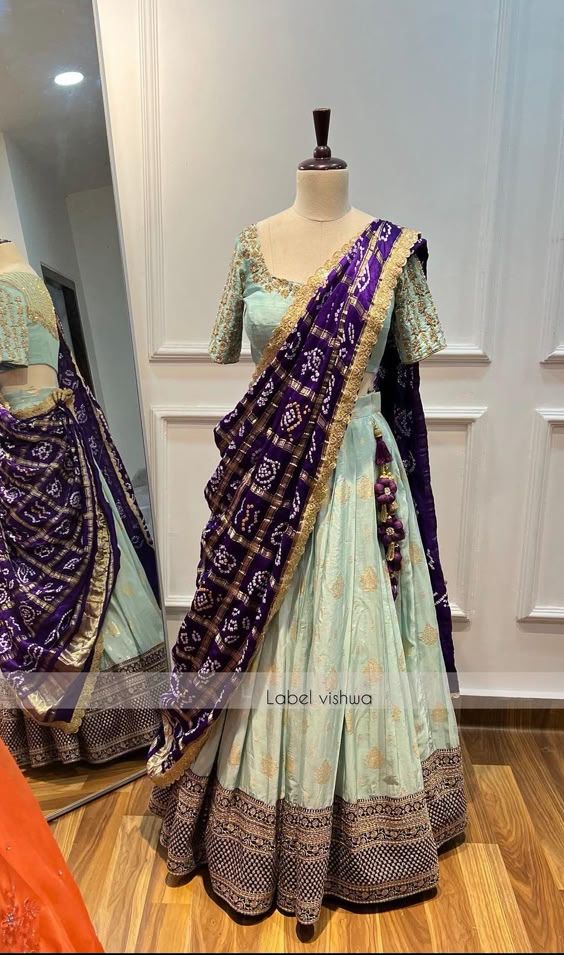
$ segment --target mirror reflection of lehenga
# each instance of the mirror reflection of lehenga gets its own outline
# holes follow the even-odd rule
[[[43,282],[33,272],[0,273],[0,370],[46,364],[58,372],[59,389],[9,385],[2,394],[0,422],[0,669],[6,681],[0,718],[0,735],[20,765],[34,767],[57,761],[68,763],[81,759],[99,764],[148,745],[159,719],[154,705],[159,693],[150,675],[166,669],[162,618],[158,603],[154,549],[126,472],[109,433],[103,413],[80,378],[60,332],[50,296]]]
[[[239,913],[258,916],[275,904],[304,923],[315,923],[325,894],[359,904],[387,901],[432,889],[438,882],[437,849],[465,830],[465,801],[458,733],[448,683],[456,687],[449,606],[438,554],[424,418],[419,396],[417,363],[446,344],[425,279],[426,244],[417,233],[376,220],[302,287],[268,273],[255,226],[244,231],[238,240],[210,347],[212,357],[223,364],[239,360],[244,326],[258,369],[243,399],[214,429],[221,460],[205,491],[212,515],[203,531],[196,592],[173,651],[175,675],[164,701],[163,726],[150,752],[148,770],[155,784],[150,808],[164,818],[161,834],[170,872],[181,878],[206,863],[213,890]],[[224,709],[228,689],[245,670],[252,701]],[[358,395],[367,370],[381,388]]]

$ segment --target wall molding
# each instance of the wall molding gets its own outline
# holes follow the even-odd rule
[[[211,430],[223,416],[232,410],[230,406],[210,405],[171,405],[151,405],[150,414],[150,434],[148,451],[151,471],[156,489],[154,526],[157,530],[156,534],[158,553],[161,565],[161,577],[163,585],[163,601],[165,611],[187,610],[193,597],[188,593],[174,593],[169,590],[170,570],[169,556],[166,538],[166,505],[168,496],[169,482],[167,451],[168,432],[170,424],[200,424]]]
[[[223,416],[233,409],[229,406],[189,404],[183,405],[169,405],[151,406],[149,447],[148,451],[151,470],[157,490],[155,501],[155,523],[163,586],[165,611],[185,610],[191,605],[193,593],[175,593],[169,590],[170,566],[166,535],[166,522],[165,518],[169,484],[167,449],[169,426],[178,424],[201,425],[211,430]],[[429,429],[464,425],[466,429],[465,449],[466,461],[461,511],[460,542],[457,572],[458,581],[462,586],[462,605],[451,601],[452,619],[468,623],[471,615],[470,606],[474,574],[476,535],[476,522],[468,520],[469,514],[475,513],[474,495],[477,482],[477,460],[479,466],[480,456],[474,457],[474,425],[486,411],[486,407],[427,407],[425,414]]]
[[[494,252],[497,240],[497,216],[501,198],[506,193],[507,165],[511,156],[505,129],[511,60],[511,43],[520,15],[521,0],[499,0],[486,151],[486,166],[481,205],[482,212],[479,230],[480,251],[476,265],[475,310],[472,323],[477,339],[476,343],[452,343],[430,359],[435,363],[489,363],[497,311],[498,285],[498,265]],[[139,43],[143,157],[147,323],[148,358],[152,362],[199,362],[206,360],[203,355],[204,342],[168,339],[166,325],[166,292],[164,278],[163,202],[161,168],[158,0],[139,0]]]
[[[425,417],[429,431],[465,426],[465,463],[460,514],[458,560],[456,572],[460,603],[450,600],[452,619],[467,623],[471,622],[479,528],[476,520],[469,517],[477,513],[478,491],[481,478],[481,467],[484,454],[476,454],[475,425],[488,409],[484,406],[465,407],[447,406],[425,407]]]
[[[543,295],[543,330],[541,362],[545,364],[564,363],[564,340],[560,340],[560,334],[564,331],[561,327],[562,309],[564,305],[564,245],[561,236],[564,219],[564,105],[561,118],[559,139],[556,160],[556,170],[548,236],[548,246],[546,258],[546,271]]]
[[[443,360],[452,361],[456,354],[461,356],[458,360],[490,362],[498,315],[499,283],[499,266],[496,252],[498,245],[498,221],[504,217],[508,194],[507,183],[512,155],[508,136],[509,92],[512,87],[511,80],[512,66],[511,50],[515,48],[514,39],[520,26],[521,0],[499,0],[495,49],[493,61],[493,72],[486,151],[486,165],[481,200],[481,213],[478,237],[480,248],[476,269],[474,329],[476,333],[477,343],[468,347],[461,345],[452,345],[453,355],[445,355]]]
[[[151,360],[164,362],[213,363],[208,353],[208,342],[203,340],[199,341],[187,341],[168,341],[158,349],[158,354],[154,353]],[[477,346],[462,344],[448,345],[440,352],[434,354],[425,359],[425,363],[438,363],[442,364],[451,363],[481,364],[490,362],[489,356]],[[240,357],[240,362],[252,362],[250,347],[243,345]]]
[[[517,619],[521,623],[564,623],[564,606],[538,604],[537,597],[539,581],[538,576],[539,561],[541,549],[541,535],[545,513],[545,495],[550,459],[552,434],[555,429],[564,429],[564,408],[537,408],[533,425],[530,459],[531,463],[529,477],[527,499],[525,512],[526,518],[524,533]]]

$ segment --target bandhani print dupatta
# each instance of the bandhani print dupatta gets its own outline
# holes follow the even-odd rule
[[[397,280],[409,256],[415,251],[425,260],[426,243],[417,232],[375,219],[345,250],[341,250],[301,288],[269,343],[246,395],[214,430],[221,461],[204,491],[211,515],[203,532],[196,591],[173,650],[174,669],[170,689],[163,699],[163,727],[149,754],[148,771],[155,785],[167,785],[180,776],[196,756],[207,737],[207,732],[236,686],[240,674],[248,671],[267,625],[279,607],[315,523],[370,356],[382,328]],[[183,683],[182,674],[191,674],[191,680]]]
[[[102,627],[119,569],[119,550],[112,511],[104,495],[99,472],[104,475],[131,540],[156,594],[157,578],[154,548],[121,458],[111,438],[105,417],[77,370],[60,328],[59,388],[38,407],[12,414],[8,407],[0,406],[0,671],[9,688],[30,719],[73,732],[78,730],[93,687],[103,651]]]

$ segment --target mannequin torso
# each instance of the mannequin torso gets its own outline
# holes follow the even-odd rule
[[[0,389],[8,397],[12,389],[18,391],[23,387],[31,389],[54,388],[58,386],[57,374],[54,369],[47,365],[41,364],[33,364],[26,367],[8,369],[0,372]],[[38,275],[25,259],[15,243],[8,241],[0,243],[0,280],[3,274],[17,272]]]
[[[375,217],[351,206],[349,200],[349,182],[348,169],[330,170],[298,170],[296,180],[296,196],[293,206],[257,223],[257,231],[262,253],[267,269],[275,277],[303,283],[329,259],[332,254],[363,231]],[[359,394],[365,394],[373,386],[373,375],[367,372],[362,381]]]
[[[301,283],[305,282],[333,253],[365,228],[374,217],[350,206],[348,188],[348,170],[298,170],[296,196],[293,206],[258,223],[257,230],[265,263],[272,275]]]

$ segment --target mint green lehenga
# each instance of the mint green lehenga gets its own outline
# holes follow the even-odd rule
[[[267,677],[256,685],[252,706],[225,710],[190,768],[170,787],[153,791],[152,809],[164,817],[161,839],[167,849],[170,872],[182,877],[205,861],[214,890],[240,913],[260,914],[275,902],[303,922],[316,921],[324,894],[363,904],[410,895],[433,887],[438,879],[437,848],[463,831],[465,808],[457,729],[440,646],[432,588],[407,479],[391,429],[380,412],[379,393],[370,392],[358,398],[339,453],[336,466],[314,528],[279,609],[267,629],[252,670]],[[297,285],[268,274],[254,225],[239,237],[210,347],[212,358],[225,363],[239,359],[243,324],[256,362],[290,304]],[[417,361],[444,346],[444,339],[419,261],[412,256],[403,273],[367,370],[376,374],[391,327],[404,362]],[[406,530],[399,597],[394,602],[383,551],[378,539],[375,500],[375,424],[392,454],[400,517]],[[343,705],[276,705],[276,694],[302,691],[304,676],[321,693],[351,693]],[[363,850],[374,839],[381,845],[379,868],[375,869]],[[353,694],[359,677],[375,705],[359,705]],[[433,821],[433,802],[443,807]]]

